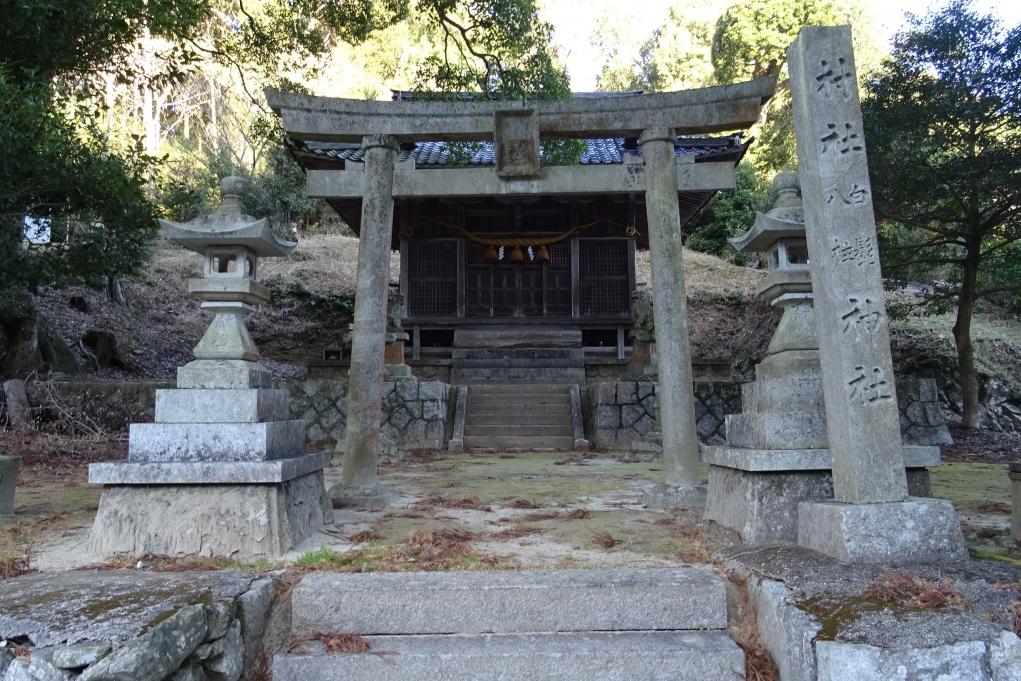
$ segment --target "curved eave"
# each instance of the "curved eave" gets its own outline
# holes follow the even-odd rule
[[[204,217],[189,223],[178,223],[159,219],[162,235],[169,240],[195,252],[204,253],[206,249],[218,247],[243,246],[261,257],[282,257],[290,255],[297,243],[283,240],[273,233],[267,218],[254,221],[244,220],[245,216],[236,216],[235,225],[224,229],[213,229],[203,228]],[[214,214],[210,218],[221,217]]]
[[[804,223],[778,219],[763,213],[756,213],[756,218],[752,227],[742,235],[729,239],[729,243],[739,252],[763,252],[769,249],[778,239],[789,238],[803,238],[805,233]]]

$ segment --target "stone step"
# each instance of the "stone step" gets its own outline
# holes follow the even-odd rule
[[[508,383],[518,382],[523,383],[538,383],[546,381],[553,383],[583,383],[585,378],[585,371],[583,367],[539,368],[530,368],[468,367],[464,368],[453,366],[451,372],[451,379],[453,383],[489,382]]]
[[[727,622],[725,583],[711,570],[700,566],[650,569],[612,569],[541,571],[370,573],[310,573],[293,590],[292,634],[299,636],[317,631],[359,634],[455,634],[653,630],[723,629]]]
[[[454,348],[511,348],[515,347],[532,348],[565,348],[582,346],[582,335],[579,327],[554,327],[542,325],[533,326],[495,326],[459,327],[454,332]]]
[[[527,394],[513,394],[504,396],[494,395],[474,395],[469,391],[467,408],[469,413],[476,411],[504,411],[514,409],[523,409],[531,411],[543,411],[550,407],[564,406],[570,411],[570,396],[566,394],[552,394],[528,396]]]
[[[538,360],[557,359],[572,359],[584,362],[584,349],[580,348],[454,348],[451,353],[452,359],[456,361],[471,359],[506,359],[510,358]]]
[[[469,394],[472,396],[493,394],[502,395],[517,393],[523,393],[531,395],[536,394],[570,394],[571,384],[540,383],[536,384],[505,384],[487,383],[470,387]]]
[[[509,423],[484,425],[466,424],[464,434],[469,437],[480,436],[521,438],[526,437],[573,436],[573,426],[569,417],[556,424],[513,424]]]
[[[382,636],[369,637],[370,652],[363,654],[332,654],[323,652],[321,644],[309,644],[309,655],[277,654],[273,662],[273,677],[275,681],[538,681],[621,681],[625,680],[670,681],[738,681],[744,679],[744,656],[739,647],[722,632],[652,632],[634,631],[549,634]]]
[[[455,369],[460,370],[483,368],[520,369],[541,369],[584,368],[583,362],[572,358],[556,358],[536,359],[512,357],[491,357],[489,358],[469,358],[455,360],[452,365]]]
[[[511,425],[558,425],[571,423],[571,416],[569,411],[551,413],[545,412],[539,413],[523,410],[506,412],[468,412],[465,420],[466,426]]]
[[[566,451],[572,450],[574,446],[574,437],[505,437],[483,436],[464,436],[464,447],[471,449],[492,449],[534,451],[545,451],[549,450]]]

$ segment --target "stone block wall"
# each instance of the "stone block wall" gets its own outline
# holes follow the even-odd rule
[[[586,415],[586,435],[597,449],[628,451],[634,441],[644,438],[654,428],[656,408],[655,383],[634,381],[593,383],[585,387],[583,397]],[[731,382],[696,382],[694,390],[697,426],[700,440],[711,445],[725,440],[725,415],[740,411],[740,384]]]
[[[654,426],[656,402],[654,382],[618,381],[590,384],[584,388],[583,395],[587,436],[597,449],[629,452],[634,442],[647,436]],[[938,445],[952,442],[940,404],[938,389],[934,379],[910,377],[898,380],[897,389],[904,443],[916,445]],[[705,444],[723,444],[726,440],[725,416],[741,412],[741,383],[722,381],[696,381],[694,388],[697,427],[700,441]]]
[[[385,382],[384,387],[383,430],[382,437],[384,454],[393,461],[401,458],[401,453],[417,449],[441,449],[445,447],[452,419],[450,412],[451,398],[449,384],[437,381],[422,381],[413,378]],[[291,418],[304,419],[306,423],[306,446],[312,450],[332,449],[343,442],[346,425],[347,393],[347,381],[327,380],[289,381]]]
[[[936,445],[952,443],[952,438],[947,427],[944,413],[941,407],[937,382],[934,378],[907,377],[897,380],[896,389],[899,406],[902,437],[905,444],[920,445]]]

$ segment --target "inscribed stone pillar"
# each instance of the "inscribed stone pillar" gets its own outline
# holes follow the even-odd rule
[[[369,488],[377,485],[377,467],[380,454],[380,441],[385,341],[387,320],[390,249],[394,202],[392,193],[397,141],[392,136],[370,135],[363,138],[365,186],[363,196],[349,380],[347,400],[347,416],[342,479],[345,488]]]
[[[899,501],[907,496],[901,438],[873,208],[851,38],[850,27],[811,27],[803,30],[788,51],[802,192],[816,313],[827,426],[832,462],[834,493],[837,502],[864,503]]]
[[[798,506],[798,544],[847,563],[876,563],[895,561],[938,562],[968,557],[954,506],[948,500],[908,497],[874,217],[849,27],[811,27],[803,29],[788,51],[794,115],[820,355],[820,364],[835,501],[802,501]]]
[[[658,376],[657,399],[661,419],[663,456],[666,485],[676,487],[692,487],[700,483],[698,472],[699,457],[689,338],[677,186],[677,173],[674,149],[676,138],[674,130],[667,128],[646,129],[639,141],[645,161],[646,187],[645,198],[649,232],[653,290],[653,309],[658,360]]]

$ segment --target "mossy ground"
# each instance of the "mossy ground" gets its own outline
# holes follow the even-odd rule
[[[707,562],[715,550],[736,541],[735,535],[703,521],[697,513],[662,514],[644,509],[640,503],[641,492],[663,478],[659,463],[629,463],[607,453],[587,457],[550,453],[451,453],[441,452],[382,467],[381,480],[401,495],[401,503],[380,513],[337,511],[337,524],[305,543],[282,561],[289,565],[306,554],[306,567],[364,569],[413,569],[418,558],[406,548],[414,533],[452,533],[465,539],[469,549],[449,561],[447,569],[555,568],[638,565],[646,566]],[[24,472],[18,486],[16,519],[0,529],[0,562],[30,554],[46,569],[77,567],[85,559],[77,556],[99,502],[100,489],[86,484],[81,471],[61,477]],[[1021,560],[1021,555],[1009,537],[1010,486],[1005,465],[950,462],[931,472],[934,495],[952,500],[961,512],[967,541],[980,557]],[[188,565],[170,561],[164,569],[188,569]]]

